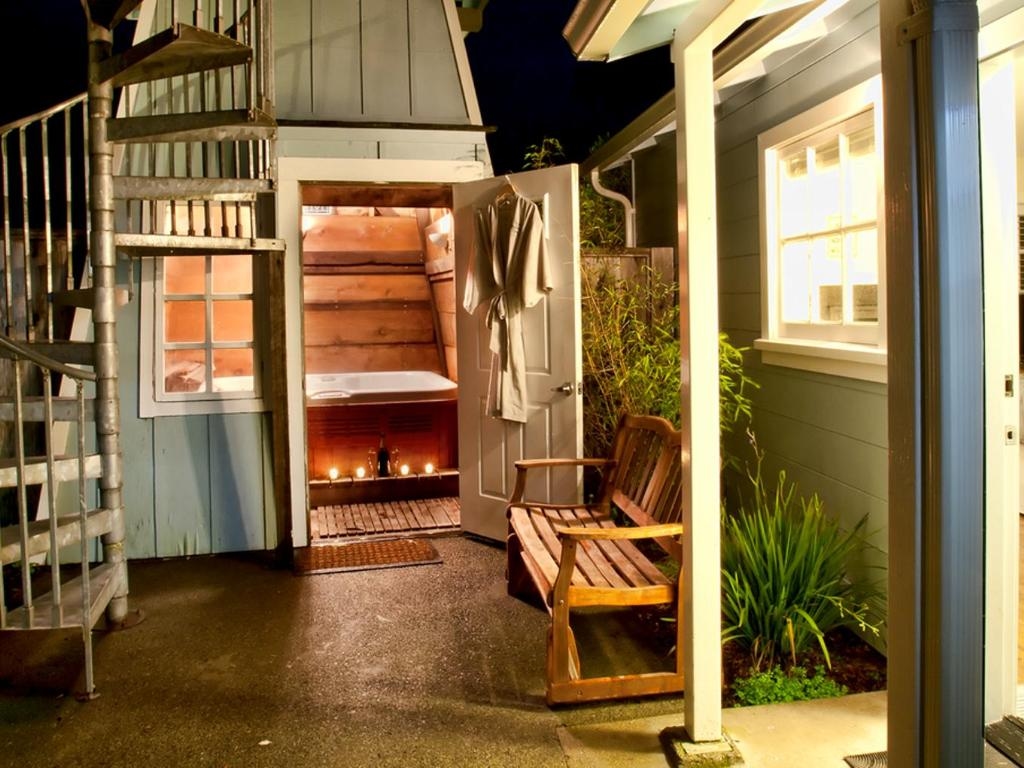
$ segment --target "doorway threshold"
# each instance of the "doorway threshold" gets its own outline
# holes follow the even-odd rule
[[[435,498],[400,500],[320,506],[310,510],[310,544],[335,542],[340,539],[377,538],[414,535],[419,536],[459,533],[461,523],[458,497],[447,496]]]

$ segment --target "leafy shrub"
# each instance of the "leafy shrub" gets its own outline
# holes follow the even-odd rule
[[[582,271],[583,378],[585,453],[592,456],[606,455],[620,415],[624,412],[662,416],[678,427],[680,417],[680,366],[678,286],[665,280],[647,266],[631,279],[618,278],[608,267],[588,264]],[[721,429],[723,433],[731,432],[751,417],[750,389],[758,385],[743,373],[743,349],[733,347],[725,333],[719,336],[720,396]],[[726,464],[734,461],[729,457],[723,457]]]
[[[722,513],[722,566],[723,642],[735,640],[750,652],[754,670],[773,667],[787,650],[792,664],[814,639],[819,643],[827,664],[831,667],[825,634],[836,627],[855,625],[878,635],[878,627],[870,623],[868,600],[878,594],[877,588],[862,579],[852,579],[847,566],[861,545],[866,518],[862,518],[852,530],[845,532],[824,514],[822,502],[816,494],[807,499],[797,495],[797,485],[787,482],[785,471],[780,472],[774,493],[768,492],[762,474],[763,454],[759,452],[755,443],[756,473],[747,473],[753,488],[753,504],[734,514]]]
[[[848,689],[827,676],[823,667],[819,665],[815,669],[814,676],[808,677],[805,668],[795,667],[787,672],[778,666],[773,666],[763,671],[755,672],[748,677],[736,679],[732,686],[739,706],[747,706],[838,697],[844,695]]]

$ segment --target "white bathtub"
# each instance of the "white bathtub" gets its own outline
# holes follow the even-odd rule
[[[457,384],[436,373],[428,371],[388,371],[382,372],[306,374],[306,396],[312,405],[350,403],[399,402],[425,400],[454,399],[457,395]]]

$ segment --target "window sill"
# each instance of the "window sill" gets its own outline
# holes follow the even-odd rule
[[[762,363],[885,384],[887,380],[887,353],[885,349],[855,344],[819,341],[762,339],[754,340],[754,349],[761,351]]]
[[[140,397],[139,418],[149,418],[169,416],[214,415],[221,414],[258,413],[268,410],[264,400],[260,398],[161,401],[146,400]]]

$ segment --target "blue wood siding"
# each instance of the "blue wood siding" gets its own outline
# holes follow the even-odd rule
[[[862,554],[863,565],[875,579],[884,579],[884,571],[871,568],[886,565],[888,506],[887,394],[885,385],[763,364],[757,351],[747,353],[748,373],[762,385],[755,393],[754,427],[760,447],[766,454],[766,469],[770,478],[783,468],[804,494],[818,493],[828,511],[848,527],[867,515],[868,545]],[[877,13],[866,5],[863,12],[830,36],[733,95],[719,107],[717,130],[720,302],[721,325],[738,345],[750,346],[761,334],[761,270],[757,135],[873,76],[879,69]],[[731,440],[734,449],[743,450],[742,435]]]
[[[465,125],[471,123],[442,0],[380,0],[371,3],[354,0],[279,0],[274,4],[276,105],[279,120],[353,121]]]
[[[133,278],[136,288],[135,299],[120,310],[118,324],[121,364],[120,388],[124,463],[124,497],[128,557],[133,558],[180,556],[236,551],[262,550],[277,545],[273,538],[274,503],[269,473],[270,436],[264,413],[159,417],[145,420],[138,417],[139,283],[137,271]],[[122,267],[122,285],[128,280],[128,271]]]

